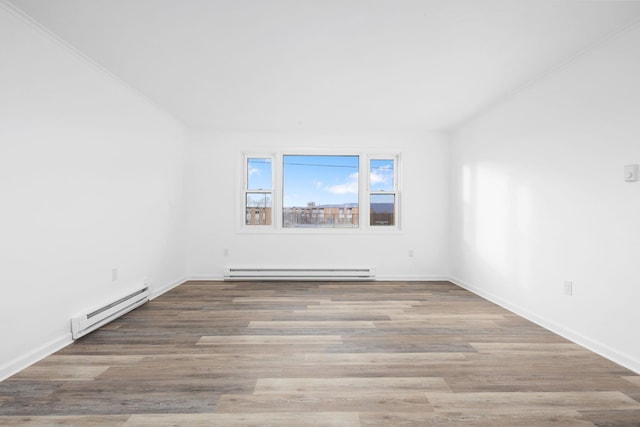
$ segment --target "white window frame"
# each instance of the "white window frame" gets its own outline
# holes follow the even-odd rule
[[[366,189],[365,193],[366,203],[366,227],[371,230],[381,231],[388,230],[400,230],[400,226],[401,220],[400,216],[401,212],[400,205],[400,154],[396,152],[392,154],[372,154],[367,156],[366,161]],[[370,210],[370,205],[371,195],[394,195],[394,225],[371,225]],[[371,172],[370,168],[372,160],[393,160],[393,189],[390,191],[372,191],[371,182]]]
[[[243,153],[242,160],[242,166],[240,169],[242,172],[242,178],[241,209],[242,215],[240,215],[241,227],[247,229],[266,230],[274,230],[276,221],[275,215],[277,210],[275,206],[275,199],[277,190],[275,184],[274,169],[276,166],[276,156],[272,153],[254,153],[249,152]],[[246,207],[247,195],[251,193],[271,194],[271,224],[247,224],[247,205]],[[249,188],[248,171],[248,159],[267,159],[271,160],[271,189],[253,189]],[[252,211],[251,215],[255,215]]]
[[[245,151],[241,153],[241,164],[239,170],[241,175],[242,190],[236,192],[240,199],[236,204],[240,209],[240,213],[235,215],[238,221],[238,231],[244,233],[310,234],[356,234],[363,233],[370,234],[396,232],[401,230],[401,157],[399,152],[395,151],[387,153],[372,153],[357,151],[333,149],[310,149],[308,150],[288,150],[280,152]],[[359,222],[358,227],[348,228],[337,228],[327,227],[307,228],[283,227],[283,163],[285,155],[306,155],[311,156],[336,155],[358,156],[359,160],[358,204],[359,214]],[[246,224],[246,201],[247,193],[263,192],[271,194],[271,225]],[[394,218],[395,225],[370,225],[370,194],[395,194]],[[394,160],[394,192],[371,192],[370,169],[371,160]],[[263,158],[271,160],[271,190],[256,190],[248,188],[248,159]]]

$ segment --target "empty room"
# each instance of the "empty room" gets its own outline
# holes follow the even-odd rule
[[[0,0],[0,425],[123,426],[640,426],[640,127],[640,1],[591,0]]]

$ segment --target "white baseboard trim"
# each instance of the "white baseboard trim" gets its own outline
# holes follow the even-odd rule
[[[3,381],[35,363],[65,347],[73,342],[71,332],[54,339],[35,349],[22,356],[16,358],[0,366],[0,381]]]
[[[159,288],[155,289],[152,290],[150,296],[150,300],[152,300],[174,288],[184,283],[189,280],[186,276],[185,276],[173,281],[166,285]]]
[[[463,280],[456,277],[449,277],[449,281],[512,312],[521,316],[547,329],[608,359],[628,369],[640,374],[640,361],[626,354],[620,352],[603,343],[594,340],[562,325],[540,316],[533,312],[525,308],[499,297]]]

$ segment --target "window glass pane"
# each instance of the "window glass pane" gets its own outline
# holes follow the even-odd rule
[[[246,193],[246,205],[245,220],[247,225],[270,225],[272,220],[271,193]]]
[[[379,226],[395,225],[395,194],[374,194],[370,196],[370,225],[375,226]]]
[[[247,158],[247,189],[252,190],[270,190],[272,185],[272,162],[270,158]]]
[[[358,208],[359,174],[359,156],[304,155],[284,155],[283,160],[283,227],[308,227],[312,228],[327,227],[358,227],[359,219]]]
[[[370,162],[370,191],[394,191],[394,160],[390,159],[372,159]]]

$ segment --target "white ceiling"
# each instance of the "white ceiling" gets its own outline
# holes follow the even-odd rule
[[[640,1],[556,0],[10,0],[16,6],[143,95],[190,126],[235,130],[278,131],[381,131],[450,129],[539,78],[640,17]]]

